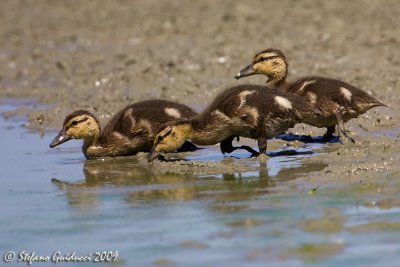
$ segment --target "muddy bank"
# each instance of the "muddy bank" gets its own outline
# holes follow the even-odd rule
[[[66,114],[76,109],[87,109],[98,115],[103,123],[126,104],[149,98],[164,98],[180,101],[201,110],[220,89],[240,83],[233,79],[233,75],[250,61],[255,52],[268,47],[280,48],[286,53],[290,65],[289,80],[311,74],[339,78],[365,89],[393,109],[377,108],[348,123],[348,127],[354,134],[357,144],[332,145],[330,153],[304,160],[322,162],[330,165],[323,171],[308,174],[306,179],[317,184],[368,181],[388,182],[399,173],[399,126],[400,79],[398,73],[400,62],[400,29],[397,23],[400,5],[397,1],[334,1],[326,2],[304,1],[282,1],[271,3],[263,1],[204,1],[198,2],[160,1],[70,1],[66,2],[44,1],[10,1],[3,2],[0,8],[0,37],[3,41],[0,50],[0,97],[30,98],[47,105],[43,108],[21,108],[7,116],[18,114],[27,115],[29,119],[28,127],[42,132],[55,130]],[[322,130],[300,125],[294,130],[299,133],[322,134]],[[239,82],[264,83],[264,77],[252,77]]]

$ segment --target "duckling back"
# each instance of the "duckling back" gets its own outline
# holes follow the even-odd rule
[[[185,105],[166,100],[148,100],[129,105],[120,111],[106,124],[99,140],[100,143],[107,143],[114,142],[109,139],[114,137],[116,133],[124,136],[131,140],[135,139],[135,152],[146,151],[150,150],[154,141],[154,137],[160,130],[164,124],[182,119],[190,119],[199,114],[189,107]]]
[[[200,116],[199,123],[203,123],[203,126],[197,126],[197,128],[204,127],[214,123],[210,122],[217,117],[222,121],[224,120],[231,125],[232,134],[254,138],[258,136],[264,136],[271,137],[284,132],[289,128],[293,127],[296,123],[305,122],[315,117],[315,110],[301,97],[266,86],[246,84],[248,85],[239,85],[228,89],[219,94],[207,109]]]
[[[318,117],[319,111],[310,105],[301,97],[288,93],[282,91],[272,87],[260,86],[253,87],[256,93],[248,95],[247,100],[248,105],[258,107],[258,112],[261,116],[258,123],[264,126],[259,128],[262,129],[263,127],[268,137],[272,137],[278,134],[284,133],[288,128],[292,128],[296,123],[309,123],[313,121]],[[247,108],[250,112],[251,109]]]
[[[319,109],[326,116],[330,116],[335,109],[342,108],[347,114],[348,120],[352,117],[356,117],[374,107],[381,106],[385,106],[384,104],[362,90],[345,82],[338,80],[319,77],[306,77],[297,81],[288,88],[288,92],[304,97],[313,106]]]

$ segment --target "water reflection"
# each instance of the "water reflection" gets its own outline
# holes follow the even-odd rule
[[[204,175],[203,171],[200,175],[196,174],[196,166],[191,165],[184,170],[178,168],[172,169],[169,163],[160,163],[156,166],[146,163],[138,157],[124,157],[99,160],[87,160],[84,164],[83,171],[85,179],[77,182],[70,182],[66,179],[53,178],[52,182],[61,189],[65,190],[71,206],[85,208],[99,205],[102,192],[109,187],[119,187],[118,191],[126,203],[133,205],[141,202],[174,201],[207,200],[213,202],[215,212],[231,208],[214,206],[221,202],[240,201],[266,194],[270,188],[280,183],[294,179],[309,172],[323,170],[327,165],[320,163],[310,163],[295,165],[287,162],[301,160],[288,157],[280,157],[281,167],[272,177],[268,173],[268,162],[251,159],[245,160],[228,159],[220,162],[216,169],[229,170],[229,172],[215,174],[210,170],[212,174]],[[240,170],[241,164],[245,165],[245,171]],[[249,171],[249,166],[253,167]]]

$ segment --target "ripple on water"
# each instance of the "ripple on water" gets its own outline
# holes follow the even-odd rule
[[[270,157],[266,163],[248,157],[248,153],[240,152],[234,153],[232,157],[223,157],[216,146],[194,152],[178,155],[190,161],[148,164],[145,160],[145,155],[101,160],[85,160],[81,153],[79,141],[66,143],[57,150],[51,150],[47,147],[54,134],[40,135],[28,133],[14,121],[0,118],[3,142],[0,157],[8,165],[0,170],[2,181],[0,200],[2,213],[0,235],[3,239],[3,247],[23,251],[31,250],[45,255],[57,249],[64,252],[75,251],[80,254],[98,249],[119,251],[118,266],[211,266],[221,262],[221,266],[241,266],[245,265],[264,266],[266,261],[273,266],[300,266],[304,262],[318,262],[330,266],[344,265],[355,262],[362,266],[367,264],[386,265],[398,260],[399,226],[398,218],[399,210],[395,196],[385,197],[374,194],[379,188],[374,185],[327,192],[322,185],[314,195],[294,187],[281,194],[272,190],[277,185],[285,186],[286,182],[325,168],[324,164],[301,160],[325,151],[325,144],[309,143],[299,148],[289,147],[269,151]],[[11,110],[15,105],[11,104],[7,106],[0,106],[0,111]],[[379,255],[375,255],[370,251],[379,251]]]

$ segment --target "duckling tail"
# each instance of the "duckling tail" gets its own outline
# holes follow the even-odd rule
[[[358,107],[360,112],[363,113],[375,107],[379,107],[380,106],[389,108],[390,107],[372,97],[368,99],[365,98],[361,99],[357,99],[356,104]]]
[[[381,106],[385,107],[390,108],[390,107],[383,103],[378,101],[378,103],[373,107]]]

